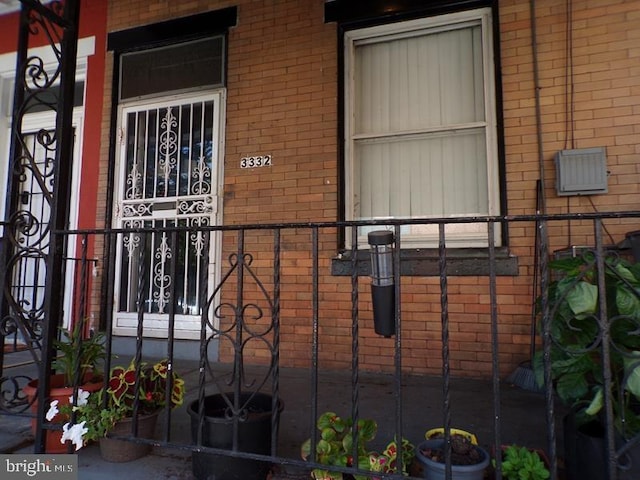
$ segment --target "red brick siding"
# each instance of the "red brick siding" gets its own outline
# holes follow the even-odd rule
[[[336,220],[338,204],[338,104],[337,25],[323,23],[324,0],[260,0],[171,2],[154,0],[117,0],[109,2],[109,32],[238,4],[238,25],[229,31],[228,84],[226,103],[224,191],[224,224]],[[573,143],[566,133],[566,11],[556,0],[536,1],[547,208],[550,213],[636,209],[639,203],[640,63],[640,16],[636,2],[574,0],[573,21],[574,122]],[[524,0],[500,0],[500,26],[508,214],[534,214],[536,181],[539,177],[529,2]],[[451,366],[455,373],[485,377],[491,370],[489,285],[486,277],[450,277],[448,281]],[[312,312],[310,238],[307,232],[283,233],[281,319],[283,364],[302,367],[309,366]],[[498,313],[501,367],[505,374],[528,356],[532,293],[533,224],[523,224],[510,226],[510,251],[519,256],[520,276],[498,278]],[[439,278],[402,278],[403,366],[406,371],[437,373],[441,370],[441,319]],[[336,253],[336,234],[332,231],[320,235],[320,362],[324,368],[346,368],[351,363],[351,279],[329,276],[329,261]],[[608,154],[609,194],[590,197],[558,198],[555,193],[554,153],[562,148],[605,146]],[[393,341],[373,334],[368,280],[360,280],[360,365],[366,369],[390,372],[393,368]],[[591,226],[573,225],[558,225],[550,229],[555,248],[592,242]],[[247,246],[255,255],[255,268],[268,275],[271,252],[270,235],[248,235]],[[272,154],[273,166],[269,169],[239,169],[240,157],[253,154]],[[631,226],[628,221],[609,221],[606,226],[617,242]],[[225,236],[223,259],[235,248],[235,238]],[[265,348],[255,347],[254,362],[266,362]],[[223,345],[220,357],[230,360],[231,350]],[[106,163],[107,140],[105,136],[102,155]],[[105,107],[111,101],[106,88]],[[257,300],[259,291],[248,290]],[[104,84],[109,87],[109,70]],[[230,287],[224,295],[234,295]]]

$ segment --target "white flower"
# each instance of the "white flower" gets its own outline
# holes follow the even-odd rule
[[[82,406],[87,404],[88,403],[88,399],[90,395],[90,392],[82,390],[83,389],[78,389],[78,396],[77,407]],[[70,405],[74,403],[74,397],[72,394],[69,398]]]
[[[88,429],[84,426],[86,422],[82,421],[81,423],[70,426],[70,423],[66,423],[63,427],[63,433],[60,441],[63,445],[68,440],[72,442],[75,446],[75,451],[79,450],[83,445],[83,435],[88,433]]]
[[[58,400],[55,400],[50,403],[50,407],[45,417],[47,421],[52,421],[55,416],[59,413],[57,406],[59,402]]]

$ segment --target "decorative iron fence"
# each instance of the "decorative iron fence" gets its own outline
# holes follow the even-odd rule
[[[149,343],[160,344],[160,354],[168,359],[169,371],[184,373],[196,365],[189,379],[184,411],[165,408],[160,439],[140,438],[135,422],[131,435],[118,435],[131,441],[188,451],[194,456],[194,469],[211,463],[209,455],[356,474],[354,467],[336,460],[328,466],[322,449],[325,441],[316,430],[316,420],[333,407],[318,382],[328,371],[347,371],[348,411],[341,414],[357,423],[369,413],[362,406],[362,378],[370,371],[384,372],[391,381],[393,404],[384,422],[389,438],[414,438],[416,426],[405,417],[407,375],[437,375],[442,394],[439,404],[446,445],[450,445],[450,428],[461,426],[455,421],[456,399],[451,395],[452,381],[476,375],[468,365],[485,363],[491,391],[491,412],[484,443],[488,450],[500,451],[503,441],[514,441],[502,414],[504,391],[515,385],[532,391],[544,405],[535,435],[549,439],[542,447],[549,453],[551,478],[559,478],[570,448],[560,421],[565,412],[557,398],[588,407],[589,420],[601,420],[602,478],[630,478],[619,465],[627,465],[639,437],[636,403],[640,342],[638,338],[640,269],[628,251],[604,242],[604,222],[627,222],[639,218],[637,211],[617,214],[526,216],[422,221],[439,230],[439,245],[425,256],[402,249],[402,221],[262,225],[92,231],[51,231],[61,243],[78,245],[78,255],[63,262],[69,268],[76,264],[78,273],[66,288],[72,295],[72,311],[96,313],[107,336],[107,372],[112,366],[111,353],[120,328],[135,335],[134,368],[150,360]],[[393,231],[394,334],[390,340],[374,334],[368,248],[356,247],[337,256],[333,248],[337,229],[351,229],[352,239],[361,226]],[[304,424],[297,427],[310,439],[308,460],[280,455],[282,406],[288,403],[281,393],[282,368],[301,368],[306,377]],[[463,252],[447,249],[447,226],[462,222],[486,222],[488,249],[474,253],[475,268],[466,273],[448,268]],[[569,221],[592,225],[589,247],[551,250],[548,231]],[[2,377],[3,413],[25,413],[28,406],[20,390],[27,379],[5,370]],[[523,248],[495,247],[494,224],[536,231],[537,241]],[[199,284],[187,295],[184,284],[192,284],[179,253],[187,248],[184,239],[197,234],[203,255],[193,256],[189,271],[198,271]],[[258,415],[267,434],[258,449],[246,446],[245,429],[258,408],[265,411]],[[518,251],[518,275],[500,273],[500,261]],[[2,331],[6,341],[26,328],[10,316]],[[209,436],[222,422],[228,422],[228,444],[220,444]],[[119,309],[129,309],[133,297],[136,308],[130,324],[117,324]],[[414,262],[435,262],[438,275],[421,275]],[[44,420],[45,405],[38,412],[37,428],[45,431],[62,427]],[[514,342],[514,327],[522,339],[530,327],[537,335],[536,343]],[[176,432],[176,422],[191,422],[190,439]],[[515,352],[524,362],[510,375],[514,365],[503,352]],[[190,361],[175,349],[186,344],[193,354]],[[150,303],[161,300],[166,307],[162,318]],[[358,458],[359,446],[355,441],[347,457]],[[111,257],[94,259],[106,244]],[[496,456],[496,478],[502,478],[500,456]],[[38,373],[41,378],[51,366],[41,362]],[[61,295],[55,286],[46,285],[48,295]],[[127,303],[117,301],[125,283]],[[146,248],[127,249],[131,241]],[[472,337],[465,336],[465,327],[476,332]],[[479,262],[487,275],[477,275]],[[469,303],[468,292],[479,292]],[[550,388],[535,383],[535,376]],[[514,293],[515,284],[525,288]],[[195,319],[184,314],[196,311]]]
[[[45,420],[51,386],[49,378],[59,326],[87,325],[87,330],[103,329],[107,334],[105,369],[110,370],[113,343],[122,335],[135,337],[132,370],[139,374],[148,358],[148,343],[158,342],[169,362],[158,373],[167,383],[162,439],[144,439],[133,421],[130,434],[119,435],[135,443],[168,447],[191,452],[198,475],[204,478],[213,453],[231,459],[250,460],[385,478],[399,478],[403,475],[369,471],[381,461],[366,456],[364,465],[356,461],[371,424],[357,422],[366,416],[361,390],[365,370],[390,373],[393,404],[387,417],[390,438],[400,439],[416,432],[407,420],[406,373],[439,374],[441,419],[445,440],[445,478],[452,478],[451,429],[456,402],[451,387],[457,377],[485,375],[491,382],[490,445],[499,453],[506,428],[502,410],[504,386],[510,382],[539,391],[532,377],[538,376],[543,388],[544,416],[537,424],[546,434],[552,480],[560,477],[558,458],[579,472],[573,478],[636,479],[640,474],[633,470],[640,429],[638,402],[640,398],[639,279],[637,264],[626,263],[618,249],[604,244],[605,220],[621,225],[637,223],[638,212],[585,215],[557,215],[400,221],[212,227],[199,222],[181,226],[180,222],[129,223],[130,230],[63,232],[67,217],[73,139],[72,116],[79,3],[73,0],[43,4],[24,0],[20,26],[6,223],[2,224],[2,293],[0,327],[3,344],[0,410],[5,415],[32,415],[35,419],[35,452],[44,450],[46,435],[62,425]],[[392,340],[379,340],[373,332],[372,306],[380,303],[370,298],[368,253],[356,247],[336,255],[337,230],[347,230],[343,238],[358,238],[358,227],[391,229],[394,239],[393,268],[385,270],[385,294],[392,308]],[[307,460],[280,455],[283,365],[302,367],[308,374],[303,435],[309,437]],[[325,371],[347,370],[348,418],[353,422],[352,441],[337,457],[326,456],[327,439],[315,430],[322,405],[335,405],[336,398],[324,399],[318,382]],[[187,412],[171,411],[174,373],[185,367],[176,347],[185,341],[197,363]],[[480,251],[448,250],[446,227],[462,223],[481,223],[487,225],[487,248]],[[588,247],[552,253],[549,238],[567,238],[555,225],[578,221],[590,228],[581,235]],[[427,251],[403,249],[403,226],[420,225],[438,234],[438,247]],[[22,119],[34,107],[55,112],[55,128],[34,133],[23,132]],[[530,232],[531,244],[497,248],[495,232],[507,226]],[[578,423],[599,421],[599,444],[583,458]],[[50,41],[53,65],[27,54],[32,38],[43,32]],[[19,373],[4,362],[20,345],[28,349],[36,367]],[[570,412],[566,426],[577,428],[574,436],[559,428],[556,397],[585,408]],[[531,346],[529,358],[505,381],[504,353],[525,356]],[[246,446],[246,429],[253,419],[266,434],[259,445]],[[174,428],[180,413],[191,422],[191,440],[181,440]],[[28,401],[22,388],[34,377],[41,382],[37,397]],[[540,334],[540,344],[516,341],[528,329]],[[208,435],[226,424],[226,445]],[[73,397],[79,399],[80,365],[75,364]],[[136,393],[131,406],[136,418],[145,399]],[[503,478],[501,455],[496,455],[496,479]],[[599,466],[580,467],[589,459],[599,459]],[[559,264],[549,265],[553,257],[569,257]],[[170,201],[155,212],[163,218]],[[504,282],[505,274],[522,281]],[[394,458],[401,472],[404,458]]]

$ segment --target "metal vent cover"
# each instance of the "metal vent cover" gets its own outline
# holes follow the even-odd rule
[[[556,169],[556,188],[558,196],[587,195],[607,193],[608,189],[606,163],[606,152],[604,147],[597,148],[562,150],[556,153],[555,157]]]

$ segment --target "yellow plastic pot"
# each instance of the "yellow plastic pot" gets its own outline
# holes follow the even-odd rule
[[[451,427],[450,432],[451,436],[455,434],[461,435],[469,439],[473,445],[479,445],[476,436],[472,433],[460,429],[452,428]],[[438,435],[444,436],[444,428],[435,428],[428,430],[425,434],[425,439],[429,440]]]

